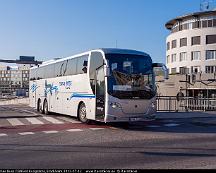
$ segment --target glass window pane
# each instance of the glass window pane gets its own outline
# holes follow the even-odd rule
[[[80,74],[87,73],[87,69],[88,55],[84,55],[84,56],[79,57],[77,63],[77,74]]]
[[[180,47],[187,46],[187,38],[183,38],[181,39],[180,40]]]
[[[192,37],[192,41],[191,39],[192,45],[199,45],[200,43],[200,36],[199,36]]]
[[[78,58],[74,58],[69,60],[68,61],[66,73],[66,75],[75,75],[76,73],[77,59]]]
[[[51,65],[48,65],[44,67],[45,69],[45,75],[44,73],[45,77],[46,78],[51,78],[55,77],[54,72],[55,72],[54,67],[55,67],[54,64],[49,64]]]
[[[206,44],[212,44],[216,43],[216,35],[207,35],[206,38]]]
[[[203,20],[205,21],[202,21],[202,27],[205,28],[207,27],[207,20]]]
[[[63,63],[64,62],[59,62],[55,63],[55,77],[57,77],[61,76],[61,67]]]
[[[172,43],[172,48],[176,48],[177,46],[177,40],[173,40]]]

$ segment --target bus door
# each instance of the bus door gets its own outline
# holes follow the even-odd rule
[[[95,91],[96,95],[96,120],[104,120],[105,114],[105,79],[104,70],[104,66],[99,67],[101,68],[96,69],[96,84],[95,88],[96,92]]]

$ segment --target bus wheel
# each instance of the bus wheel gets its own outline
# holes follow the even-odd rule
[[[86,107],[84,103],[81,103],[78,110],[78,119],[83,123],[88,123],[89,121],[86,117]]]
[[[43,114],[43,108],[41,100],[39,98],[38,103],[38,109],[37,110],[41,113]]]
[[[46,99],[44,102],[44,114],[48,115],[49,114],[48,107],[48,103]]]

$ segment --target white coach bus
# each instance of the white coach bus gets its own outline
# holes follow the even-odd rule
[[[91,120],[106,122],[124,122],[145,120],[150,118],[154,118],[156,111],[156,89],[155,82],[154,67],[163,67],[165,76],[166,79],[168,73],[164,64],[152,63],[151,57],[146,53],[133,50],[117,49],[99,49],[97,50],[93,50],[77,55],[61,59],[51,61],[30,69],[30,87],[29,91],[30,101],[30,106],[36,108],[39,112],[47,114],[53,112],[77,117],[82,123],[87,123]]]

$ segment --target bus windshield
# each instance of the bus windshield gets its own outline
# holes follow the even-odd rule
[[[108,61],[111,73],[110,77],[108,79],[108,93],[114,97],[116,97],[120,99],[149,99],[153,98],[156,94],[156,90],[154,77],[151,58],[149,56],[129,54],[106,54],[106,58]]]

